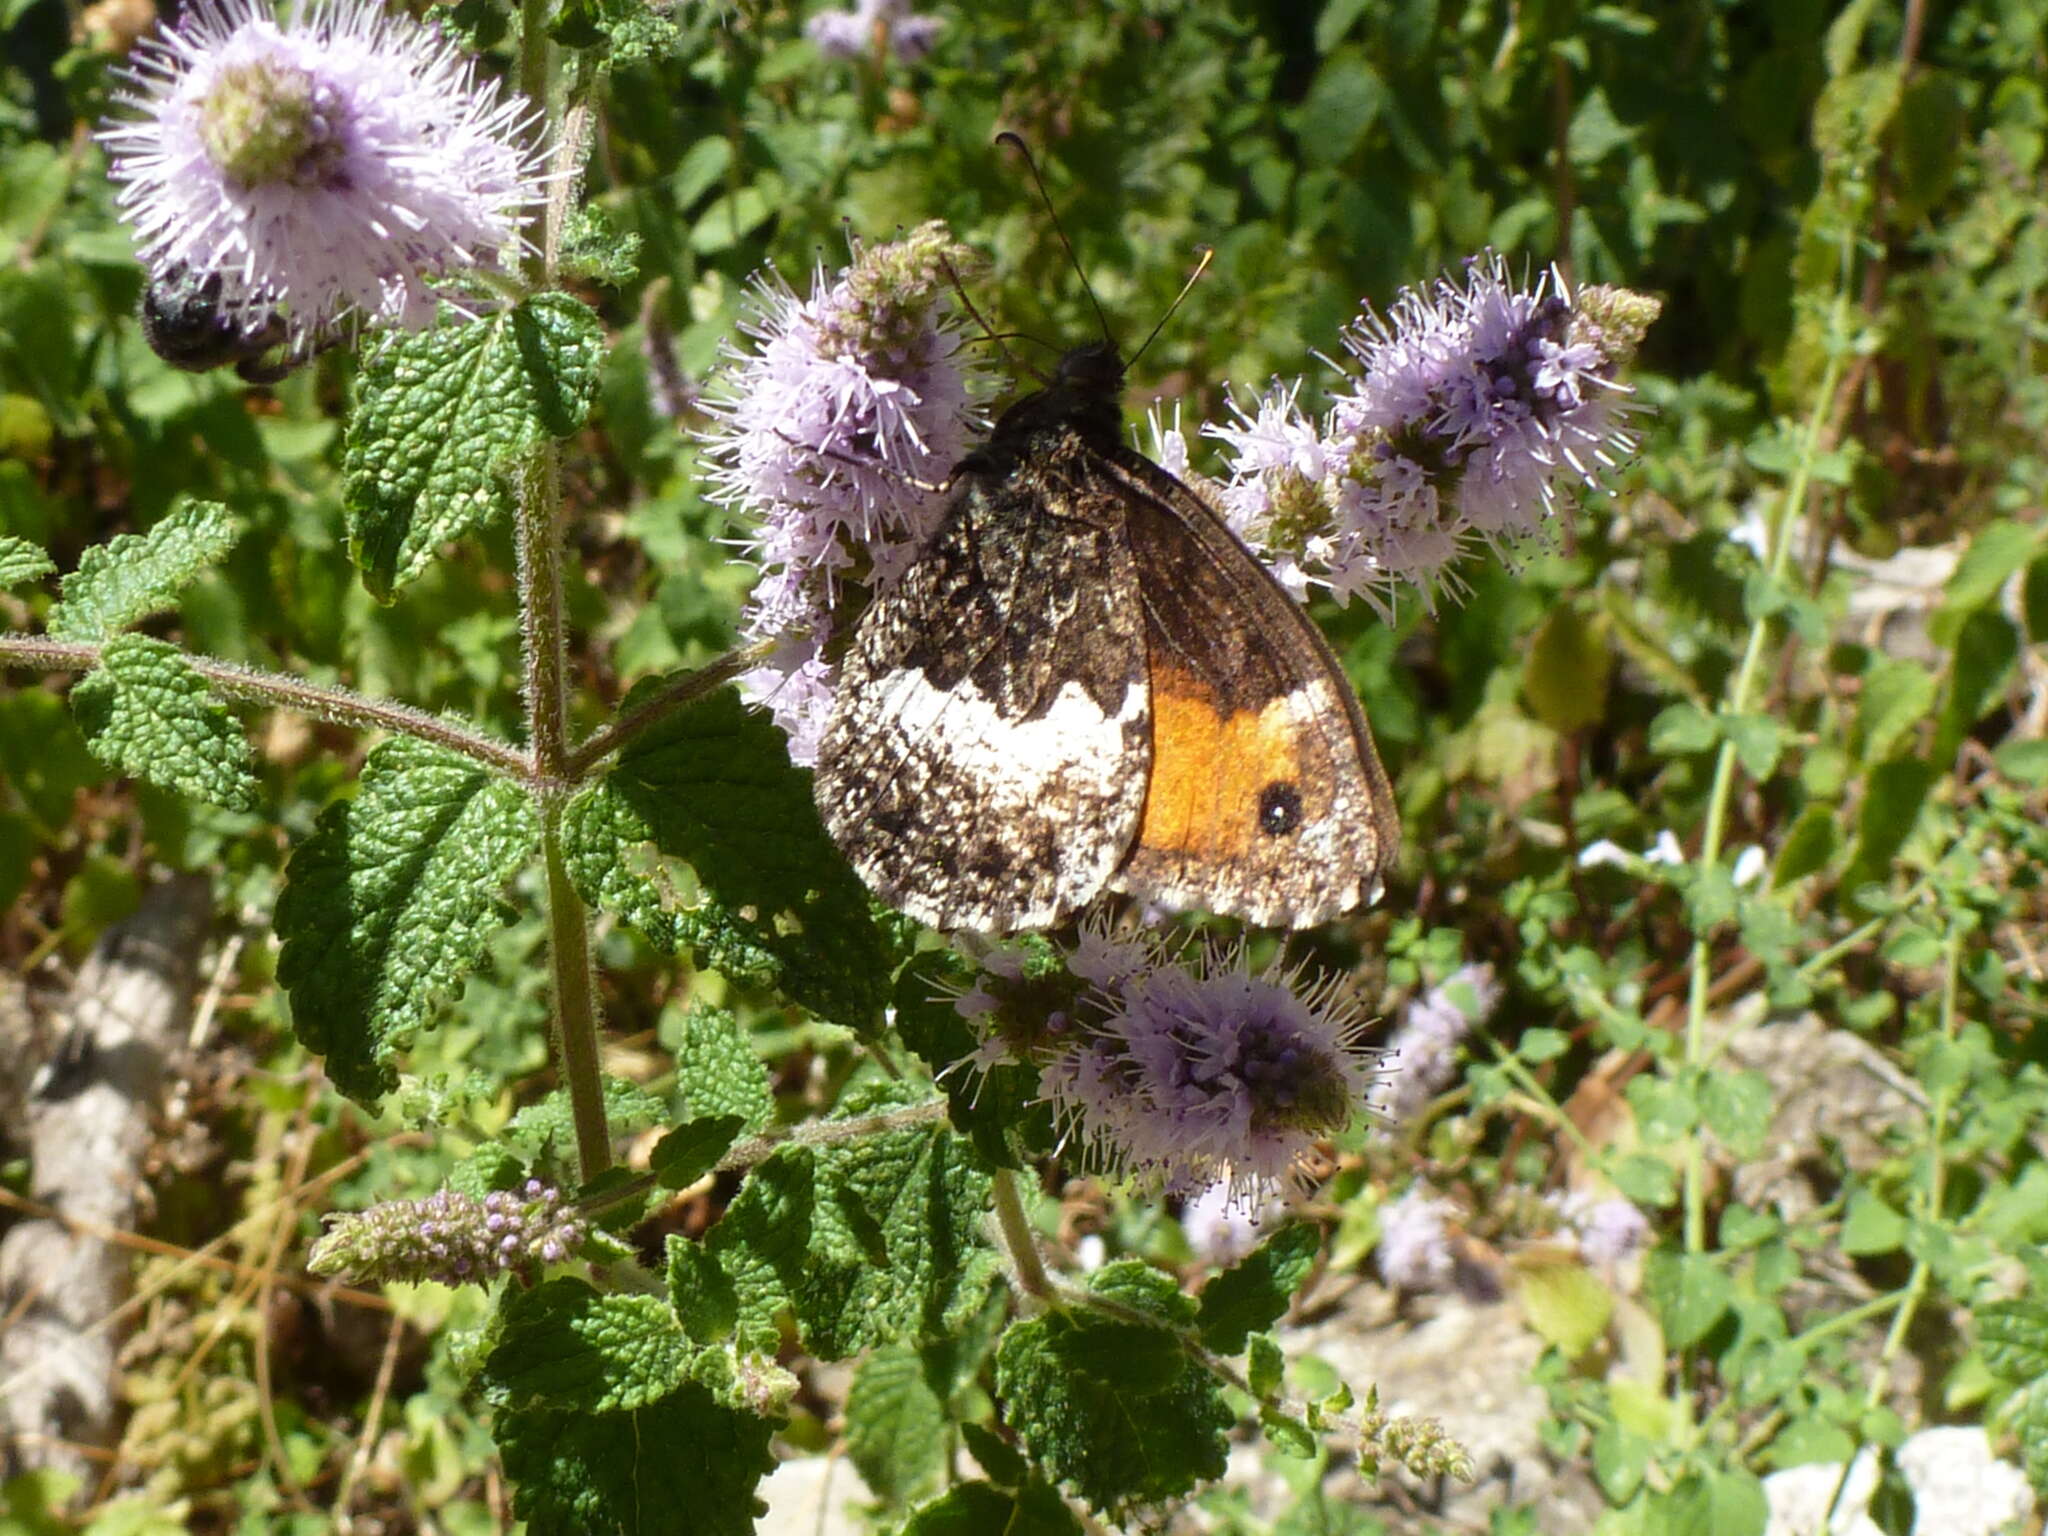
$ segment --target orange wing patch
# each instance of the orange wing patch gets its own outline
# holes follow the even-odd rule
[[[1222,712],[1214,692],[1196,677],[1156,666],[1151,675],[1153,762],[1135,848],[1154,854],[1183,855],[1210,862],[1242,858],[1262,830],[1287,830],[1301,815],[1301,783],[1305,771],[1303,733],[1288,696],[1271,699],[1260,708]]]

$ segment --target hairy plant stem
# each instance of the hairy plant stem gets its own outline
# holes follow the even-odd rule
[[[360,729],[383,730],[432,742],[512,778],[524,781],[534,777],[532,758],[514,746],[467,727],[404,704],[373,698],[341,687],[184,652],[184,663],[224,698],[238,702],[292,710],[320,720]],[[45,671],[91,671],[101,663],[100,643],[59,641],[38,636],[0,635],[0,669],[15,667]]]
[[[559,449],[551,440],[530,456],[521,475],[516,534],[527,719],[547,894],[548,943],[557,1066],[570,1099],[582,1181],[587,1183],[611,1166],[610,1140],[603,1102],[595,981],[592,973],[587,911],[569,877],[561,841],[562,810],[572,781],[567,773],[567,689]]]
[[[668,716],[694,703],[770,656],[781,642],[770,639],[733,649],[700,669],[671,679],[633,708],[597,730],[567,754],[565,773],[572,780],[581,780],[598,763]]]
[[[786,1145],[818,1147],[865,1140],[893,1132],[946,1122],[950,1108],[944,1100],[936,1099],[919,1105],[844,1120],[814,1121],[763,1133],[734,1143],[713,1167],[713,1173],[749,1170]],[[608,1186],[602,1195],[579,1203],[579,1209],[589,1215],[643,1198],[659,1186],[659,1178],[650,1172]]]
[[[1024,1208],[1014,1170],[999,1167],[995,1173],[993,1183],[993,1202],[999,1228],[1011,1260],[1017,1285],[1027,1294],[1041,1300],[1049,1299],[1055,1291],[1037,1246],[1037,1239]]]
[[[1798,456],[1790,479],[1769,520],[1763,561],[1772,586],[1781,584],[1788,564],[1795,516],[1808,500],[1813,473],[1843,367],[1843,338],[1849,310],[1846,269],[1836,295],[1832,321],[1834,340],[1800,442]],[[1712,870],[1720,865],[1738,763],[1734,740],[1724,737],[1717,752],[1697,870]],[[1697,935],[1691,954],[1683,1060],[1687,1070],[1701,1066],[1706,1056],[1705,1032],[1712,981],[1712,946],[1708,935]],[[1752,620],[1741,661],[1722,707],[1723,719],[1741,716],[1750,710],[1763,668],[1766,645],[1776,628],[1775,616],[1761,615]],[[1684,1240],[1687,1253],[1697,1255],[1706,1252],[1705,1151],[1697,1134],[1687,1144],[1684,1160]]]
[[[576,777],[568,771],[566,625],[563,597],[564,529],[559,445],[550,439],[522,466],[515,531],[528,736],[545,879],[555,1056],[575,1125],[580,1175],[586,1184],[611,1166],[611,1146],[603,1098],[597,1003],[587,911],[569,876],[561,839],[563,808]],[[521,268],[535,290],[553,286],[559,245],[585,137],[564,131],[560,52],[547,36],[551,0],[520,0],[518,87],[541,110],[552,147],[553,192],[546,205],[539,238],[529,246]]]

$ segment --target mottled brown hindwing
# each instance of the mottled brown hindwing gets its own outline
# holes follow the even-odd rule
[[[1398,823],[1392,793],[1353,691],[1318,628],[1212,510],[1184,485],[1133,451],[1117,448],[1097,455],[1101,473],[1123,502],[1145,625],[1152,735],[1151,771],[1137,839],[1111,881],[1112,888],[1170,906],[1243,916],[1260,924],[1302,926],[1328,920],[1373,896],[1397,849]]]
[[[960,489],[935,537],[896,586],[877,596],[859,622],[844,661],[813,781],[825,825],[865,881],[883,898],[931,926],[1001,932],[1055,923],[1100,893],[1136,834],[1149,766],[1145,625],[1120,491],[1076,433],[1052,424],[1016,444],[1015,463],[988,469],[963,467]]]

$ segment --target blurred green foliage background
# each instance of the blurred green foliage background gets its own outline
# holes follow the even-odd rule
[[[929,60],[831,63],[802,34],[808,6],[685,3],[613,66],[590,155],[588,248],[638,261],[581,289],[614,334],[598,412],[568,456],[581,725],[594,725],[633,679],[722,651],[750,577],[699,492],[692,419],[663,409],[670,369],[698,386],[734,337],[751,275],[770,264],[799,286],[861,239],[940,217],[990,258],[974,296],[999,327],[1060,344],[1091,336],[1095,319],[1026,172],[991,141],[1006,128],[1032,145],[1079,258],[1127,346],[1163,315],[1206,244],[1217,260],[1143,360],[1136,383],[1200,420],[1220,417],[1224,387],[1319,370],[1362,299],[1378,303],[1481,250],[1665,299],[1637,366],[1643,448],[1561,546],[1513,571],[1474,564],[1469,600],[1382,626],[1363,608],[1327,614],[1400,785],[1409,843],[1392,901],[1326,947],[1391,991],[1484,957],[1513,979],[1504,1018],[1567,1030],[1527,1062],[1560,1100],[1602,1047],[1641,1045],[1589,1000],[1673,997],[1704,898],[1577,868],[1574,854],[1597,837],[1644,849],[1666,828],[1696,847],[1712,759],[1675,709],[1712,712],[1758,612],[1748,556],[1728,539],[1791,472],[1797,423],[1822,428],[1768,702],[1727,838],[1779,861],[1770,909],[1727,895],[1715,944],[1781,1007],[1810,1007],[1911,1060],[1941,1006],[1934,959],[1901,936],[1949,937],[1976,1038],[1986,1202],[2021,1186],[2048,996],[2039,965],[2042,782],[2039,647],[2048,629],[2048,570],[2040,556],[2048,398],[2039,367],[2048,265],[2048,55],[2039,0],[1670,0],[1666,2],[983,0],[951,7]],[[440,562],[388,609],[361,590],[342,546],[337,462],[354,361],[339,351],[271,389],[171,371],[147,350],[133,316],[142,286],[92,139],[133,6],[0,0],[0,531],[44,543],[63,569],[111,533],[148,527],[182,495],[223,499],[246,527],[227,565],[192,588],[172,630],[182,644],[517,728],[518,653],[510,554],[502,536]],[[348,776],[361,744],[326,726],[260,721],[268,808],[232,815],[113,780],[87,753],[53,685],[13,672],[0,689],[0,960],[26,974],[75,960],[159,865],[213,870],[227,909],[261,933],[286,848]],[[458,1024],[423,1048],[424,1111],[488,1127],[496,1089],[462,1073],[538,1069],[541,1015],[529,923],[508,930]],[[1909,545],[1977,554],[1922,602],[1908,643],[1850,612],[1870,565]],[[614,936],[606,1000],[618,1035],[660,1051],[664,970]],[[1477,1191],[1531,1178],[1479,1085],[1474,1125],[1431,1153]],[[241,959],[233,1024],[252,1069],[292,1063],[258,939]],[[302,1099],[222,1096],[217,1134],[241,1155]],[[440,13],[503,64],[508,18],[495,0],[464,0]],[[441,1153],[379,1152],[381,1186],[431,1181]],[[33,627],[48,596],[0,595],[7,627]],[[758,1044],[800,1052],[802,1027],[761,1018]],[[170,1200],[186,1242],[225,1214]],[[1780,1409],[1809,1427],[1819,1410],[1786,1385]],[[1818,397],[1831,346],[1845,349],[1838,388]],[[1838,1414],[1806,1443],[1851,1444]],[[2007,1211],[2008,1238],[2045,1225]],[[1939,1280],[1968,1297],[1967,1265]]]

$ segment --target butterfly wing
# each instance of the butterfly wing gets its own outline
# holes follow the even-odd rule
[[[1213,511],[1183,484],[1131,450],[1119,448],[1100,457],[1120,488],[1145,624],[1152,731],[1152,769],[1137,836],[1111,887],[1171,906],[1242,916],[1260,924],[1304,926],[1328,920],[1372,895],[1396,852],[1399,827],[1392,792],[1352,689],[1319,629]]]
[[[840,674],[813,784],[823,821],[862,878],[882,898],[932,926],[997,932],[1053,924],[1099,893],[1134,835],[1143,799],[1150,742],[1143,625],[1121,505],[1108,497],[1073,434],[1049,430],[1003,472],[969,473],[939,532],[896,586],[876,598],[858,624]]]

